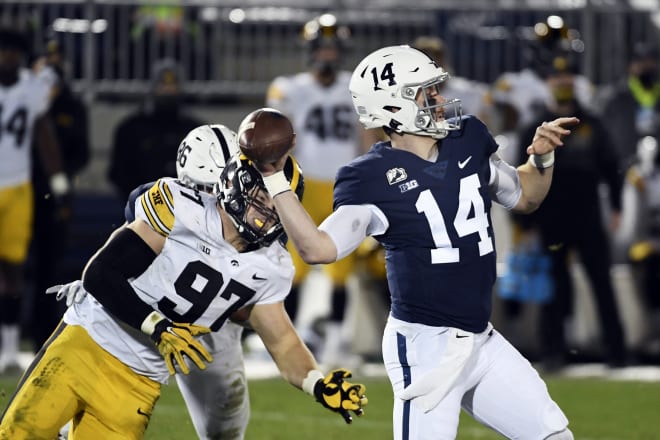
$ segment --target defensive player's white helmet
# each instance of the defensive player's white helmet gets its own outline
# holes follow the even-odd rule
[[[440,95],[440,85],[449,78],[449,74],[424,53],[407,45],[382,48],[368,55],[354,70],[349,87],[360,122],[367,128],[387,127],[398,133],[408,133],[441,139],[447,136],[450,130],[460,130],[461,116],[461,105],[459,99],[449,99],[437,101],[434,97],[435,92]],[[423,105],[418,105],[417,96],[423,96]]]
[[[182,183],[192,188],[211,193],[215,193],[219,177],[230,157],[239,152],[236,133],[222,124],[200,126],[190,131],[182,141],[178,148],[176,165],[177,177]]]

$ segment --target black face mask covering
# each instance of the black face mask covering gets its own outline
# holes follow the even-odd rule
[[[161,95],[153,97],[153,108],[155,113],[162,115],[174,115],[178,114],[178,110],[181,103],[181,99],[180,96],[174,95]]]
[[[657,81],[658,79],[658,71],[655,69],[650,69],[645,71],[644,71],[639,74],[638,78],[640,82],[645,89],[652,89]]]
[[[313,65],[315,70],[323,77],[331,77],[337,74],[338,68],[338,63],[335,61],[315,61]]]

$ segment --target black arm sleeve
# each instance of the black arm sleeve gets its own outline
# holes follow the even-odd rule
[[[133,327],[139,329],[144,320],[154,309],[139,298],[129,283],[130,278],[136,277],[145,271],[156,257],[156,253],[131,229],[124,228],[101,249],[88,265],[83,276],[83,285],[86,290],[113,315]]]

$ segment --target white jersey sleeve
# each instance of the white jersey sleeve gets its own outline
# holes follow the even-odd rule
[[[522,189],[517,169],[501,159],[497,153],[493,153],[490,157],[489,161],[490,171],[490,178],[489,185],[491,192],[491,196],[493,200],[506,208],[510,210],[516,206],[522,195]]]
[[[383,234],[390,225],[385,215],[379,208],[374,205],[342,205],[322,222],[319,229],[327,233],[331,238],[334,243],[337,250],[337,260],[344,258],[356,249],[367,236]]]

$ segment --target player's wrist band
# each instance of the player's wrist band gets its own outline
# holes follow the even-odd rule
[[[271,197],[274,197],[279,194],[286,191],[291,191],[290,185],[283,171],[278,171],[271,175],[262,177],[266,188]]]
[[[554,149],[553,151],[546,153],[541,155],[531,154],[529,158],[530,163],[537,168],[541,169],[545,169],[550,167],[554,165],[555,159]]]
[[[315,397],[314,390],[315,386],[318,381],[323,379],[324,375],[321,371],[317,370],[310,370],[307,375],[302,384],[302,389],[308,394]]]
[[[142,323],[140,328],[142,332],[150,336],[154,333],[156,325],[165,318],[161,314],[156,311],[153,311],[146,317]]]

